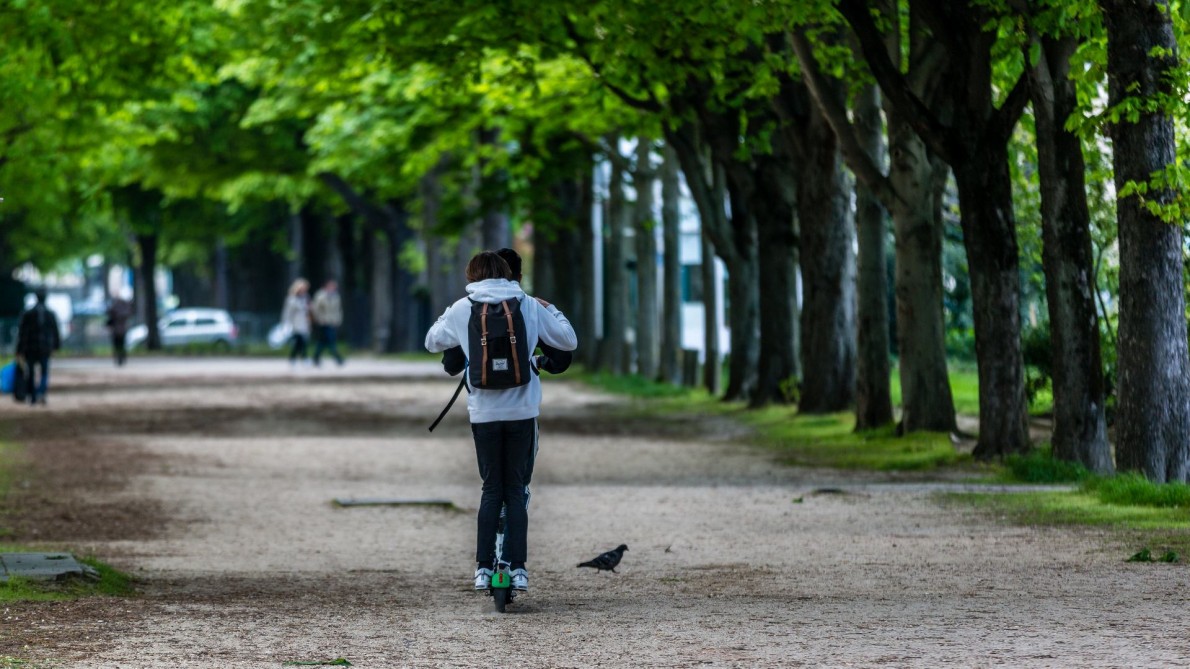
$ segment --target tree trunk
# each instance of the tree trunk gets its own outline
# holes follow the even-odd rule
[[[579,283],[580,307],[575,325],[580,345],[576,352],[578,358],[589,370],[599,367],[597,324],[597,278],[596,249],[603,236],[596,231],[594,219],[595,196],[594,181],[591,166],[588,166],[581,178],[581,198],[576,236],[580,241],[581,265],[576,269]]]
[[[1147,209],[1137,195],[1117,200],[1120,256],[1120,321],[1118,345],[1119,383],[1116,426],[1117,464],[1123,470],[1138,470],[1154,482],[1186,482],[1190,476],[1190,361],[1188,357],[1183,276],[1183,237],[1181,223],[1169,224]],[[1101,0],[1108,36],[1109,103],[1114,106],[1129,97],[1141,99],[1172,95],[1169,85],[1178,62],[1177,44],[1170,19],[1168,2],[1160,0]],[[1174,122],[1167,111],[1141,112],[1133,123],[1125,117],[1112,128],[1114,176],[1117,194],[1130,183],[1147,183],[1152,175],[1176,162]],[[1144,196],[1147,201],[1163,204],[1172,202],[1176,194],[1168,189],[1153,189]]]
[[[1027,425],[1027,410],[1023,379],[1023,363],[1020,339],[1019,262],[1011,195],[1011,179],[1008,169],[1006,145],[984,146],[983,153],[969,156],[954,168],[962,211],[962,226],[970,273],[979,386],[980,434],[974,454],[977,459],[990,459],[1027,451],[1030,447]]]
[[[1043,38],[1040,59],[1030,79],[1037,142],[1043,234],[1043,261],[1050,326],[1054,410],[1053,453],[1056,458],[1081,464],[1098,474],[1112,473],[1112,457],[1106,435],[1103,377],[1095,299],[1096,290],[1089,215],[1084,181],[1086,169],[1079,138],[1064,128],[1064,122],[1075,110],[1077,101],[1074,83],[1068,79],[1070,57],[1079,44],[1074,36],[1060,39]]]
[[[511,229],[508,216],[503,207],[508,179],[507,173],[501,169],[487,174],[482,160],[480,166],[482,184],[480,190],[483,208],[481,219],[481,229],[483,248],[487,250],[495,250],[511,246]],[[500,141],[500,128],[488,128],[480,131],[480,146],[496,146]]]
[[[700,270],[703,289],[704,325],[704,353],[703,386],[711,396],[717,395],[720,387],[721,365],[721,349],[719,337],[718,308],[718,297],[714,250],[709,240],[704,235],[701,239],[701,261]]]
[[[604,209],[606,236],[604,247],[604,269],[603,336],[600,342],[600,368],[616,374],[627,374],[626,347],[626,330],[628,305],[627,282],[625,277],[624,234],[626,220],[630,213],[626,204],[623,189],[624,173],[618,161],[612,161],[608,189],[608,199]]]
[[[803,413],[829,413],[848,409],[854,401],[856,352],[855,327],[855,258],[851,249],[854,241],[852,223],[849,219],[846,182],[830,128],[823,122],[807,130],[803,168],[798,173],[799,188],[797,205],[802,244],[802,274],[805,284],[805,302],[801,315],[802,338],[803,382],[799,410]]]
[[[156,233],[136,233],[136,239],[140,255],[140,265],[137,279],[139,283],[138,288],[138,293],[141,297],[144,311],[144,323],[147,327],[148,333],[146,344],[149,350],[161,350],[161,343],[158,322],[159,318],[157,306],[158,300],[155,278],[157,264],[158,242],[158,237]],[[155,215],[160,216],[159,212]]]
[[[681,289],[680,222],[680,196],[679,165],[672,147],[667,143],[663,150],[663,159],[660,169],[662,188],[663,262],[661,336],[658,381],[674,384],[680,383],[681,375],[682,324],[681,317],[682,300]]]
[[[298,210],[290,213],[288,221],[289,231],[289,259],[287,265],[288,285],[303,275],[303,261],[305,254],[303,210]]]
[[[764,304],[760,312],[760,341],[756,390],[750,398],[750,406],[757,407],[770,403],[788,403],[792,401],[797,363],[793,342],[794,253],[797,242],[794,232],[795,176],[790,169],[788,151],[780,151],[781,141],[774,139],[776,155],[758,161],[753,211],[757,222],[759,277],[763,277]]]
[[[395,255],[388,232],[384,227],[370,226],[367,231],[371,239],[372,266],[371,285],[371,349],[378,353],[394,350],[394,342],[391,341],[394,300],[393,266],[395,262]]]
[[[956,428],[954,403],[947,368],[942,287],[942,244],[941,219],[935,215],[937,196],[931,179],[936,163],[912,129],[893,110],[888,110],[890,142],[890,180],[899,195],[892,210],[895,245],[895,285],[896,322],[902,402],[900,431],[904,433],[919,431],[954,432]]]
[[[857,272],[858,313],[856,399],[856,430],[872,429],[891,423],[893,419],[890,389],[889,335],[887,301],[887,281],[885,267],[885,212],[875,193],[856,180],[856,223],[858,243]],[[878,89],[872,84],[862,89],[855,102],[854,113],[859,139],[874,162],[880,163],[885,150]]]
[[[391,200],[380,208],[385,220],[392,251],[392,269],[393,303],[390,319],[390,333],[389,350],[398,352],[415,351],[421,350],[424,340],[424,328],[419,315],[420,309],[415,290],[418,278],[399,262],[400,249],[413,238],[413,232],[409,225],[409,216],[403,200]]]
[[[755,220],[746,201],[735,186],[729,186],[732,217],[731,222],[733,245],[737,253],[726,262],[728,290],[730,334],[731,346],[728,383],[723,399],[729,401],[748,400],[756,390],[759,353],[759,292],[758,253]]]
[[[654,206],[654,175],[650,165],[651,143],[643,139],[638,139],[634,180],[636,195],[633,212],[636,265],[637,307],[635,333],[636,373],[650,380],[656,376],[658,348],[657,262],[656,223],[653,213]]]

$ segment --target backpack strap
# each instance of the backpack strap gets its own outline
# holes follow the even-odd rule
[[[461,380],[452,397],[446,406],[437,418],[429,428],[429,431],[433,431],[448,413],[459,396],[466,384],[467,374],[464,372]]]
[[[488,354],[487,341],[488,331],[487,318],[489,305],[485,302],[481,311],[481,328],[482,334],[480,343],[482,353],[481,382],[481,386],[487,386]]]
[[[512,313],[507,300],[501,302],[503,307],[510,339],[512,357],[516,385],[522,385],[519,357],[516,344],[517,342]]]

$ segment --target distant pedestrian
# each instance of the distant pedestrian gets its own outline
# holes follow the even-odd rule
[[[282,317],[282,322],[287,325],[291,333],[291,346],[289,360],[292,366],[300,360],[304,363],[307,359],[307,343],[311,330],[309,296],[308,298],[309,282],[302,278],[293,281],[283,308]]]
[[[27,390],[26,396],[31,404],[46,404],[49,381],[49,364],[52,353],[60,348],[60,334],[56,315],[45,306],[46,292],[44,288],[38,288],[35,292],[36,304],[22,315],[19,324],[16,354],[25,362]],[[38,381],[34,383],[34,368],[40,368],[40,375]]]
[[[133,307],[131,301],[126,297],[127,293],[123,291],[113,297],[106,313],[107,317],[106,323],[110,332],[114,359],[117,366],[125,365],[127,355],[126,344],[126,337],[128,326],[133,314]]]
[[[311,311],[316,329],[317,342],[313,354],[313,365],[319,366],[322,352],[327,349],[339,365],[343,366],[344,360],[337,348],[337,329],[341,326],[343,319],[343,313],[341,297],[337,289],[337,282],[333,279],[328,279],[324,284],[323,288],[316,292],[311,305]]]

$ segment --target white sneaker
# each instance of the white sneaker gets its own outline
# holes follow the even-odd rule
[[[489,568],[477,568],[474,580],[474,590],[486,590],[490,588],[492,573],[493,575],[493,570]]]
[[[527,591],[528,587],[528,577],[526,569],[522,568],[513,570],[510,574],[511,578],[511,585],[512,589],[520,591]]]

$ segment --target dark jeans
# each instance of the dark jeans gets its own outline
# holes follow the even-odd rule
[[[471,424],[480,474],[483,480],[482,493],[478,517],[476,562],[484,565],[491,564],[495,558],[495,542],[502,507],[506,507],[507,515],[503,547],[505,560],[511,564],[526,562],[528,520],[525,496],[527,483],[531,477],[537,429],[535,418],[517,421],[501,421]]]
[[[307,350],[306,335],[294,333],[291,338],[291,351],[289,357],[290,363],[299,358],[304,360],[307,356]]]
[[[126,333],[112,333],[111,337],[112,339],[113,355],[117,366],[121,366],[125,364],[127,355],[126,350]]]
[[[30,357],[26,359],[27,365],[27,376],[26,381],[28,390],[27,395],[30,404],[35,403],[40,399],[44,399],[48,391],[49,377],[49,366],[50,356],[46,356]],[[40,377],[36,385],[34,382],[34,372],[35,368],[40,368]]]
[[[313,353],[313,361],[315,365],[319,364],[322,353],[325,350],[329,351],[338,364],[343,364],[343,359],[337,348],[337,328],[333,326],[318,326],[319,337]]]

